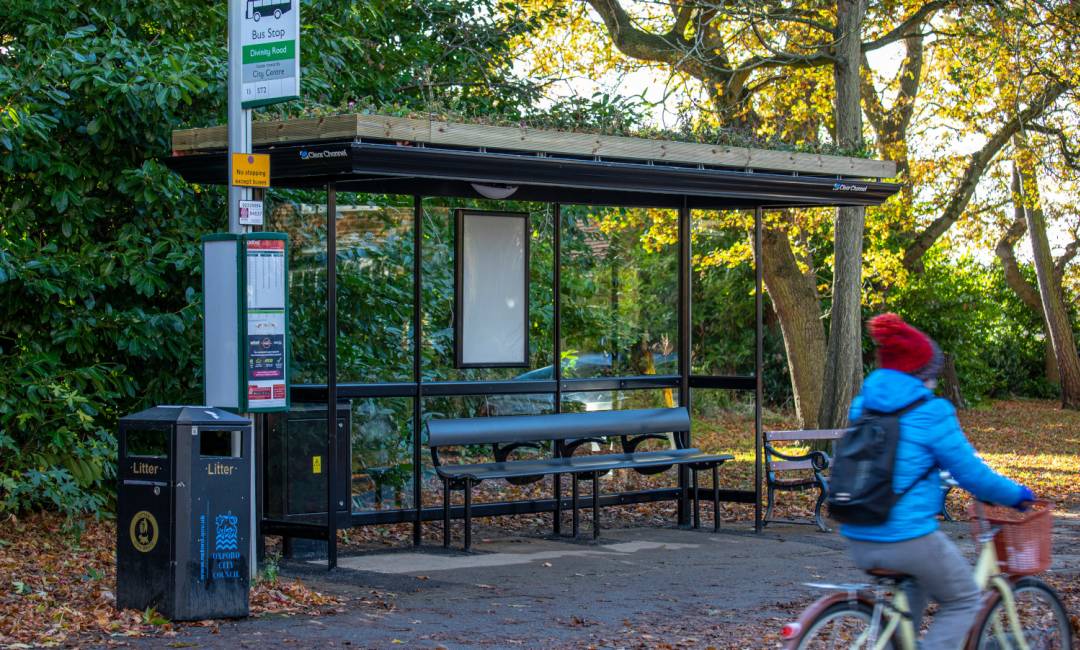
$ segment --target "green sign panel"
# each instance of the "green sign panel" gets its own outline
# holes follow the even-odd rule
[[[241,23],[242,69],[242,107],[246,109],[299,98],[300,59],[299,48],[299,0],[244,0],[241,14],[232,18]]]

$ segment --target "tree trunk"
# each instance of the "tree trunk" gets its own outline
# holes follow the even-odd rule
[[[1060,385],[1060,373],[1058,368],[1056,356],[1054,352],[1050,337],[1048,335],[1044,342],[1044,369],[1046,381],[1050,384],[1057,386]]]
[[[1027,229],[1026,215],[1021,197],[1022,191],[1020,176],[1014,165],[1012,176],[1012,192],[1014,208],[1014,220],[999,240],[996,246],[995,251],[1002,264],[1006,283],[1028,308],[1039,315],[1043,328],[1044,338],[1044,368],[1047,381],[1056,385],[1061,382],[1051,340],[1051,336],[1037,288],[1031,285],[1022,274],[1015,256],[1015,247]],[[1060,278],[1055,274],[1055,284],[1060,284]]]
[[[762,262],[764,281],[774,310],[781,326],[799,425],[803,428],[816,428],[822,393],[821,379],[823,375],[826,340],[817,288],[812,272],[804,273],[800,270],[786,232],[780,230],[764,229],[762,241]]]
[[[1021,193],[1033,254],[1041,301],[1060,375],[1063,408],[1080,410],[1080,358],[1077,354],[1071,326],[1061,293],[1056,285],[1053,260],[1047,234],[1045,216],[1042,209],[1032,153],[1018,136],[1017,159],[1014,163],[1021,179]]]
[[[956,409],[963,409],[967,408],[967,403],[963,398],[960,384],[955,362],[955,358],[950,354],[946,353],[944,356],[944,363],[941,376],[942,380],[941,384],[943,396],[951,402]]]
[[[818,424],[827,428],[839,428],[847,425],[847,413],[851,400],[861,383],[861,282],[864,217],[864,208],[839,208],[835,227],[833,296],[824,379],[824,389]],[[861,27],[866,9],[866,0],[838,0],[834,76],[836,88],[835,118],[837,143],[843,148],[858,148],[862,146],[862,115],[860,99]]]

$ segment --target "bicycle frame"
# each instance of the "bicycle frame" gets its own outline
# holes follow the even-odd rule
[[[917,635],[912,618],[903,615],[911,610],[905,590],[898,588],[890,602],[886,604],[875,598],[875,620],[871,622],[871,627],[855,643],[853,647],[861,647],[868,639],[876,639],[872,650],[884,650],[890,640],[896,635],[900,649],[915,649]],[[980,534],[981,549],[975,568],[974,575],[978,588],[984,592],[992,588],[999,593],[1005,605],[1008,619],[1013,632],[1012,638],[1019,642],[1018,650],[1029,650],[1021,631],[1019,617],[1017,613],[1014,595],[1008,578],[999,571],[998,558],[991,533]],[[1008,648],[1012,645],[1002,629],[995,623],[995,635],[998,639],[1000,647]],[[886,620],[880,635],[875,636],[876,621],[880,623],[881,617]]]
[[[898,586],[892,598],[887,600],[863,589],[852,588],[845,592],[834,593],[820,599],[805,610],[796,624],[801,632],[821,612],[835,603],[858,600],[874,607],[870,627],[853,642],[852,647],[869,650],[884,650],[892,639],[899,650],[915,650],[917,634],[912,618],[908,616],[910,605],[906,592]],[[1014,596],[1009,578],[1000,572],[997,553],[992,541],[995,530],[987,530],[978,536],[982,547],[973,574],[980,591],[986,592],[991,589],[998,592],[1004,604],[1012,633],[1011,638],[1018,641],[1017,650],[1029,650],[1021,629]],[[994,632],[1001,648],[1010,648],[1014,645],[995,621]],[[802,634],[797,634],[784,647],[795,647]]]

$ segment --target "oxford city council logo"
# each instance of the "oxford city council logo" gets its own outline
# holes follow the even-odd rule
[[[150,551],[155,547],[158,540],[159,532],[158,524],[155,517],[149,512],[144,510],[136,513],[132,519],[129,529],[131,542],[136,549],[141,552],[146,553]]]

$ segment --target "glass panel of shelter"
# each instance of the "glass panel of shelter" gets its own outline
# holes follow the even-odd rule
[[[423,344],[422,381],[550,380],[554,378],[553,208],[550,204],[437,198],[423,200]],[[678,375],[678,238],[676,210],[562,206],[562,371],[565,378]],[[412,381],[413,197],[341,193],[337,194],[338,382],[352,385]],[[455,368],[453,353],[453,210],[460,208],[530,212],[530,355],[528,368]],[[413,480],[420,474],[424,507],[441,504],[441,491],[422,442],[420,468],[413,468],[413,397],[341,399],[339,422],[351,510],[356,513],[413,508]],[[295,384],[325,383],[326,361],[325,202],[325,192],[269,192],[267,229],[290,233],[290,291],[293,339],[293,373]],[[546,413],[556,410],[552,393],[424,398],[421,403],[423,418]],[[562,394],[560,410],[571,411],[672,406],[680,402],[677,387],[644,390],[568,391]],[[694,313],[695,333],[732,305],[712,311],[705,304]],[[322,417],[306,418],[310,435],[325,438],[325,402],[308,408],[322,409]],[[533,498],[531,491],[514,488],[493,498]],[[475,461],[487,460],[491,449],[464,450]],[[713,374],[715,367],[695,361],[694,373]],[[670,487],[675,476],[664,475],[653,480]],[[747,375],[753,373],[752,342],[742,351],[751,357]],[[311,497],[325,493],[325,478],[320,489],[314,486]],[[707,250],[701,238],[697,232],[694,246]]]
[[[677,210],[579,206],[562,206],[562,242],[561,293],[563,375],[567,378],[678,374],[678,255]],[[595,399],[582,402],[577,410],[595,410],[600,404]]]
[[[691,374],[700,377],[743,378],[752,386],[755,373],[756,317],[754,298],[756,269],[751,237],[754,225],[754,212],[747,210],[696,210],[692,212],[691,355]],[[692,389],[690,407],[694,425],[694,446],[734,454],[736,459],[726,465],[721,474],[721,489],[754,491],[753,465],[755,458],[755,390],[697,387]],[[766,369],[765,380],[769,386],[782,384],[786,387],[787,375],[782,336],[775,318],[765,332]],[[753,518],[753,503],[723,503],[724,518]],[[703,476],[703,487],[711,487],[711,477]],[[771,308],[766,304],[766,314],[771,314]]]

